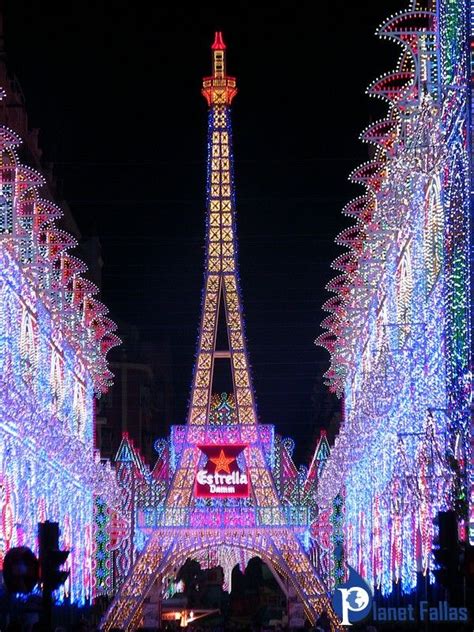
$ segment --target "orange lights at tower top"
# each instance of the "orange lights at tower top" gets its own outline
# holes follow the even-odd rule
[[[223,40],[222,33],[219,31],[215,33],[215,38],[211,47],[212,53],[212,76],[204,78],[202,92],[210,107],[222,105],[230,105],[237,92],[236,83],[236,79],[226,75],[226,46]]]

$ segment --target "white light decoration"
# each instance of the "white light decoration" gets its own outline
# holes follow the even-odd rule
[[[403,50],[396,70],[375,81],[367,92],[389,103],[388,117],[367,127],[360,138],[376,147],[374,159],[353,172],[351,179],[365,186],[366,193],[345,206],[344,213],[356,218],[355,226],[344,230],[336,241],[350,249],[332,265],[340,274],[327,288],[338,295],[326,302],[325,307],[331,314],[322,325],[328,330],[316,342],[331,351],[331,366],[326,375],[329,387],[344,398],[345,414],[340,432],[318,486],[317,502],[327,508],[339,493],[344,497],[344,542],[346,559],[386,595],[392,590],[392,581],[399,582],[406,593],[415,587],[417,570],[430,574],[434,518],[438,511],[455,508],[466,538],[470,453],[469,213],[467,42],[465,5],[451,0],[438,0],[438,17],[411,1],[409,10],[393,16],[379,28],[378,35],[401,44]]]
[[[95,286],[79,275],[87,268],[66,251],[76,243],[68,234],[55,227],[54,220],[62,214],[55,205],[39,196],[38,189],[43,183],[41,175],[20,163],[15,149],[20,143],[19,137],[6,127],[0,127],[0,526],[0,569],[6,551],[13,546],[28,546],[37,552],[37,523],[45,520],[58,521],[62,533],[60,545],[72,551],[67,563],[71,575],[57,596],[82,604],[94,596],[95,589],[93,572],[94,538],[94,497],[99,494],[112,508],[119,500],[115,475],[108,463],[103,463],[93,445],[94,427],[94,393],[105,392],[112,378],[104,354],[119,341],[112,332],[116,325],[104,317],[106,309],[91,297]]]

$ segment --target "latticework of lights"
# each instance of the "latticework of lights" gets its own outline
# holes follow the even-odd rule
[[[434,15],[418,6],[392,17],[379,28],[379,35],[402,44],[403,50],[396,72],[374,82],[368,92],[389,102],[389,116],[366,129],[361,138],[375,147],[374,159],[353,172],[351,179],[365,186],[366,193],[344,207],[347,214],[356,218],[356,224],[342,233],[336,241],[349,249],[332,264],[341,274],[327,287],[337,295],[324,304],[331,315],[322,324],[328,331],[316,341],[331,352],[331,366],[326,376],[330,388],[344,397],[346,415],[318,487],[318,503],[327,507],[340,493],[344,495],[344,543],[346,559],[386,595],[392,590],[392,580],[400,582],[403,592],[415,587],[417,569],[430,576],[434,517],[439,510],[455,508],[465,528],[468,515],[466,503],[470,457],[469,428],[470,357],[469,320],[469,180],[467,142],[467,24],[464,4],[448,0],[439,0],[439,23]]]
[[[121,588],[118,599],[113,602],[105,623],[105,629],[118,626],[131,630],[141,603],[159,577],[167,577],[173,574],[174,569],[179,569],[189,557],[200,560],[204,549],[216,550],[217,546],[247,551],[250,556],[258,555],[283,577],[287,577],[292,582],[306,609],[310,619],[314,619],[316,613],[327,610],[331,618],[332,611],[324,586],[315,579],[314,570],[307,556],[300,553],[289,530],[271,531],[260,529],[225,529],[201,528],[201,531],[181,529],[179,539],[172,529],[155,530],[149,539],[145,549],[134,566],[133,571]],[[334,627],[338,627],[336,621],[332,616]]]
[[[258,423],[245,340],[236,257],[237,253],[230,106],[236,91],[236,81],[225,74],[225,46],[218,32],[213,47],[213,76],[203,80],[203,93],[209,103],[205,280],[198,345],[187,424],[172,427],[170,440],[156,442],[158,460],[153,472],[147,468],[129,438],[124,437],[117,459],[119,482],[123,489],[122,513],[132,515],[132,523],[126,527],[116,555],[121,586],[103,621],[105,631],[117,626],[126,630],[137,628],[142,620],[141,603],[156,586],[164,592],[168,580],[188,558],[195,558],[206,566],[215,563],[222,564],[227,587],[235,563],[245,563],[249,556],[258,555],[271,566],[279,581],[283,578],[295,589],[312,623],[324,609],[328,612],[334,630],[340,627],[330,604],[328,579],[334,567],[330,522],[320,528],[314,524],[318,516],[314,492],[330,451],[326,437],[321,437],[311,467],[297,469],[292,459],[293,441],[276,436],[273,426]],[[197,476],[208,464],[207,450],[218,446],[239,450],[234,459],[238,471],[248,478],[248,496],[214,496],[198,494]],[[212,393],[215,359],[225,359],[229,362],[232,376],[233,394]],[[220,311],[224,311],[228,337],[228,349],[217,349],[217,329]],[[324,532],[327,537],[316,540]]]
[[[309,471],[296,469],[292,459],[294,441],[275,436],[273,426],[258,425],[257,430],[267,463],[278,492],[278,504],[273,507],[255,507],[251,498],[238,500],[196,499],[186,507],[170,506],[167,499],[171,483],[179,466],[181,454],[185,448],[187,426],[174,426],[170,440],[158,440],[155,446],[159,456],[154,469],[150,470],[128,436],[124,437],[116,458],[117,477],[122,488],[120,515],[130,515],[132,522],[125,521],[114,547],[115,556],[110,555],[98,565],[109,581],[109,570],[114,566],[115,589],[119,588],[139,555],[150,546],[149,539],[156,531],[168,527],[175,534],[174,524],[190,529],[196,551],[188,551],[187,557],[193,555],[204,569],[219,564],[223,568],[226,587],[230,588],[230,579],[233,568],[237,562],[243,567],[257,549],[239,549],[239,544],[215,547],[206,540],[207,529],[222,528],[232,530],[236,538],[242,528],[251,529],[247,537],[250,543],[259,529],[265,531],[270,539],[272,534],[271,523],[280,528],[290,525],[297,537],[294,547],[303,547],[323,578],[332,586],[335,572],[333,557],[336,546],[332,537],[332,521],[327,520],[322,526],[315,501],[315,488],[330,452],[324,432],[317,445]],[[233,397],[224,393],[220,397],[214,396],[211,411],[212,425],[206,430],[216,443],[236,441],[236,410],[233,406]],[[174,577],[177,565],[166,567],[163,577]],[[104,521],[101,510],[95,520]]]
[[[61,531],[61,545],[72,551],[67,563],[70,575],[57,597],[68,596],[71,601],[82,603],[94,596],[93,554],[94,550],[94,494],[100,492],[111,507],[117,503],[118,490],[110,464],[103,464],[93,445],[94,423],[94,394],[106,391],[112,377],[104,356],[110,348],[119,342],[112,332],[116,327],[106,316],[107,309],[92,297],[98,289],[80,275],[87,270],[85,265],[66,251],[77,244],[71,236],[56,227],[54,221],[63,214],[53,203],[40,197],[38,190],[45,182],[40,174],[21,164],[15,149],[22,143],[13,131],[0,126],[0,486],[0,567],[6,551],[13,546],[26,545],[37,551],[37,523],[45,520],[58,521]]]

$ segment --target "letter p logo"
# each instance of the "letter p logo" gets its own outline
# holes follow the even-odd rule
[[[349,566],[349,577],[347,582],[336,589],[332,599],[333,606],[336,613],[340,618],[342,625],[351,625],[366,618],[370,612],[372,600],[372,594],[368,585],[356,571]]]
[[[341,593],[342,599],[342,619],[341,621],[342,625],[353,625],[349,619],[349,612],[359,613],[365,609],[369,603],[369,595],[365,589],[358,587],[351,588],[338,588],[337,590]]]

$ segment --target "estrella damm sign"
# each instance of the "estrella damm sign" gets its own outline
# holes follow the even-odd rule
[[[237,458],[247,446],[242,444],[221,445],[198,445],[199,449],[207,456],[207,463],[197,471],[195,482],[195,496],[206,498],[244,498],[249,496],[249,487],[248,474],[240,469]]]

